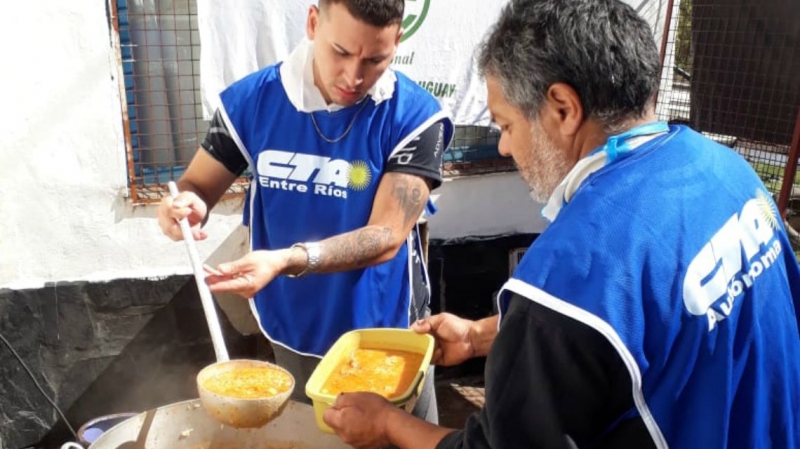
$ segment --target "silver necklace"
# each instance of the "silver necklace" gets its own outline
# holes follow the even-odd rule
[[[318,125],[315,118],[313,111],[310,113],[313,125],[317,133],[322,139],[328,143],[336,143],[343,139],[352,129],[359,114],[365,107],[368,102],[368,98],[365,98],[361,107],[357,111],[354,115],[345,131],[341,135],[334,139],[329,138],[323,134]]]

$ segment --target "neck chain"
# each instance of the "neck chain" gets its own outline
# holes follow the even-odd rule
[[[328,143],[336,143],[343,139],[352,129],[359,114],[364,109],[370,99],[364,98],[361,106],[356,112],[350,122],[348,126],[343,133],[339,136],[333,139],[329,138],[323,134],[318,125],[315,118],[313,111],[310,113],[313,125],[317,133],[322,139]]]

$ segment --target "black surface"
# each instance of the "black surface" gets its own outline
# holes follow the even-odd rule
[[[118,412],[138,412],[169,403],[196,397],[195,375],[201,368],[216,361],[195,283],[188,275],[159,280],[120,280],[99,284],[85,283],[61,283],[38,289],[20,291],[0,290],[0,331],[19,353],[49,396],[55,400],[75,429],[97,417]],[[6,347],[0,343],[0,436],[4,448],[38,447],[51,448],[73,439],[67,428]],[[243,338],[225,321],[224,314],[220,313],[230,356],[253,357],[256,351],[256,338]]]

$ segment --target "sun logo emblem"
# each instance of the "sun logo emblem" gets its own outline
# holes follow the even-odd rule
[[[756,200],[760,211],[763,218],[774,230],[778,230],[779,228],[778,214],[775,206],[772,200],[761,190],[757,190]]]
[[[355,190],[365,190],[370,184],[372,177],[371,171],[367,163],[361,160],[352,162],[351,165],[349,175],[349,187]]]

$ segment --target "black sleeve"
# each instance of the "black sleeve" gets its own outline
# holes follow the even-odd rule
[[[486,362],[486,400],[484,408],[469,418],[464,429],[450,434],[439,443],[436,449],[457,448],[480,449],[532,448],[617,447],[651,448],[655,446],[639,416],[628,412],[635,411],[629,374],[621,358],[605,337],[591,327],[515,294]]]
[[[232,173],[237,175],[241,175],[249,165],[247,161],[230,135],[227,127],[221,117],[219,110],[217,110],[214,115],[210,123],[209,129],[204,140],[201,145],[212,157],[221,163]]]
[[[387,163],[385,172],[399,172],[417,175],[430,180],[434,189],[441,185],[442,180],[441,171],[442,156],[445,149],[444,134],[444,126],[443,122],[437,122],[426,129],[416,136],[402,148],[394,150]]]

